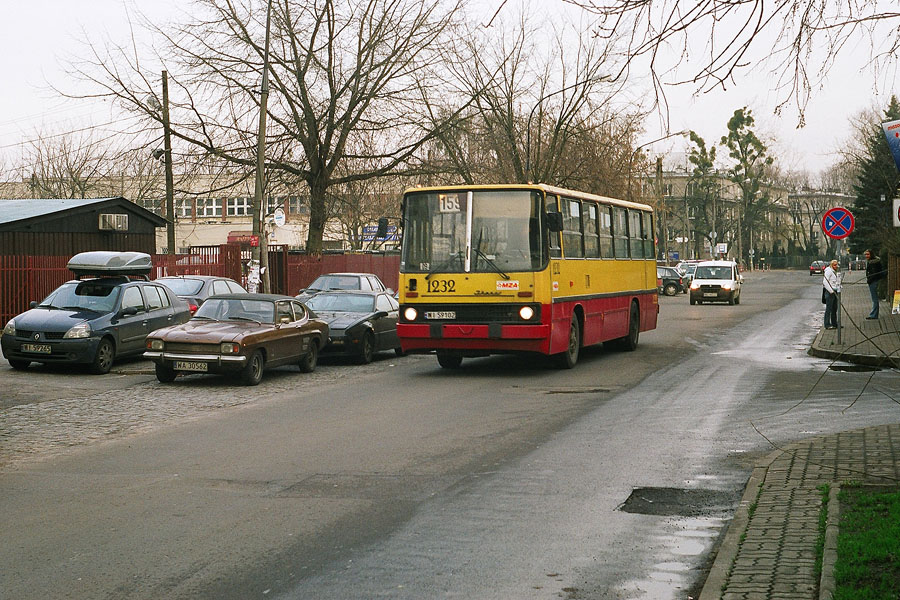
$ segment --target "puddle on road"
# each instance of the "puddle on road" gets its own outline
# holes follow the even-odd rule
[[[881,368],[873,366],[854,364],[850,364],[846,365],[830,365],[827,369],[840,372],[876,372],[881,371]]]
[[[730,514],[739,499],[739,492],[704,489],[688,489],[657,487],[635,488],[619,509],[625,512],[640,514],[663,516],[681,516],[685,517],[710,516],[725,514]]]

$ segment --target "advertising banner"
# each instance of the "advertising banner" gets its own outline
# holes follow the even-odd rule
[[[882,124],[889,148],[894,160],[896,166],[900,171],[900,120],[893,120]]]

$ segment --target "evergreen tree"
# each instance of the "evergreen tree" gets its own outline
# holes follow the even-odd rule
[[[900,253],[900,234],[893,229],[891,217],[892,199],[896,196],[900,179],[900,172],[894,162],[880,123],[872,123],[870,132],[864,143],[865,153],[856,160],[859,171],[857,184],[853,186],[856,197],[854,204],[855,229],[848,239],[851,253],[860,254],[866,249],[871,249],[877,254],[882,254],[886,250]],[[885,112],[883,121],[890,121],[900,119],[900,102],[893,95]]]
[[[719,186],[715,171],[716,151],[716,146],[707,147],[705,140],[694,131],[690,131],[690,139],[693,145],[688,156],[689,161],[693,167],[688,183],[687,198],[691,213],[694,217],[693,228],[695,236],[695,255],[700,257],[702,248],[700,239],[705,237],[711,249],[714,249],[718,232],[728,228],[722,221],[722,206],[716,206],[716,200],[720,193]]]

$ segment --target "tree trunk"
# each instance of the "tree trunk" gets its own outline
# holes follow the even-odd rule
[[[321,178],[311,178],[307,180],[310,193],[310,217],[308,234],[306,248],[307,253],[317,255],[322,253],[322,243],[327,216],[326,213],[326,201],[327,183]]]

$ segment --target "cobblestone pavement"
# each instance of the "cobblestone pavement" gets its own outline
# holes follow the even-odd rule
[[[0,415],[0,471],[10,470],[24,461],[41,460],[64,453],[74,447],[129,435],[196,418],[214,411],[232,408],[298,393],[298,389],[320,386],[347,377],[360,377],[393,366],[396,361],[426,360],[434,357],[412,356],[398,358],[386,353],[378,355],[373,363],[363,366],[349,365],[330,359],[310,374],[302,374],[294,367],[283,367],[267,371],[260,385],[247,388],[226,377],[199,375],[180,377],[172,384],[164,385],[145,377],[121,389],[94,391],[88,389],[95,377],[77,375],[65,372],[41,374],[42,377],[65,378],[73,385],[84,386],[83,390],[70,391],[62,398],[19,404],[5,408]],[[30,375],[12,371],[5,362],[0,367],[0,391],[17,375]],[[146,371],[147,363],[142,362],[118,368],[119,373]]]

